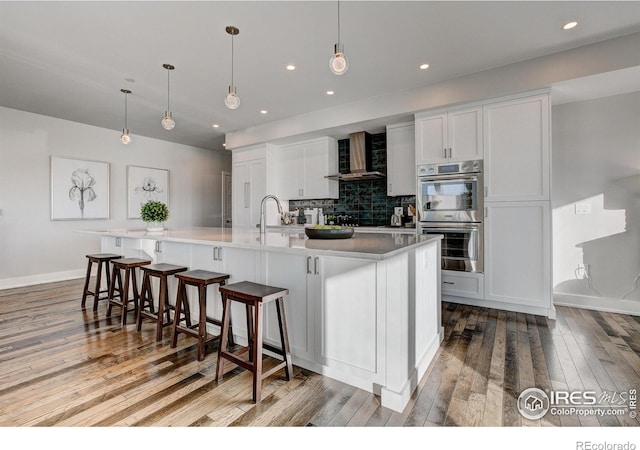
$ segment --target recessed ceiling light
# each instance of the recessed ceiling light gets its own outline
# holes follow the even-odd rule
[[[425,63],[423,64],[422,64],[418,67],[422,70],[429,68],[429,64]]]
[[[334,95],[334,91],[330,90],[329,90],[325,92],[327,93],[325,94],[330,95]]]
[[[213,125],[212,123],[212,127],[215,128],[219,128],[219,124],[214,123]]]
[[[290,71],[292,71],[296,69],[295,65],[290,64],[286,66],[286,69]]]
[[[578,24],[577,21],[572,21],[567,23],[561,28],[564,30],[569,30],[575,28],[577,25]]]
[[[266,110],[261,110],[260,113],[262,114],[266,114],[269,112]]]

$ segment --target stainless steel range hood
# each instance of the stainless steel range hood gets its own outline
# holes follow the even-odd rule
[[[383,179],[385,176],[382,172],[372,170],[372,146],[370,133],[363,132],[350,133],[349,138],[350,173],[344,173],[329,175],[324,177],[333,180],[350,181],[361,181]]]

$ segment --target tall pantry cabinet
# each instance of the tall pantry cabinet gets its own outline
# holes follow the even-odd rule
[[[485,235],[485,300],[512,305],[514,309],[554,317],[555,313],[552,300],[551,273],[550,165],[550,108],[549,95],[545,94],[511,99],[483,105],[485,209],[484,229]]]

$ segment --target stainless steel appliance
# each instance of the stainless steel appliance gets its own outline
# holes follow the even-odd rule
[[[482,161],[476,160],[455,163],[418,165],[418,215],[419,221],[476,222],[481,222],[483,213],[483,186]]]
[[[483,272],[483,198],[483,163],[479,160],[452,163],[423,165],[418,166],[418,213],[420,234],[440,234],[444,236],[442,242],[442,269],[447,270],[473,272]]]
[[[473,272],[483,272],[483,223],[441,222],[421,222],[420,226],[422,234],[439,234],[443,235],[441,246],[442,264],[442,269],[447,270]]]

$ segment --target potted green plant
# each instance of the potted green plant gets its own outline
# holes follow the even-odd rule
[[[141,206],[141,217],[143,221],[147,223],[147,231],[154,232],[162,231],[164,228],[164,222],[169,218],[169,211],[167,206],[164,202],[151,200],[145,203]]]

